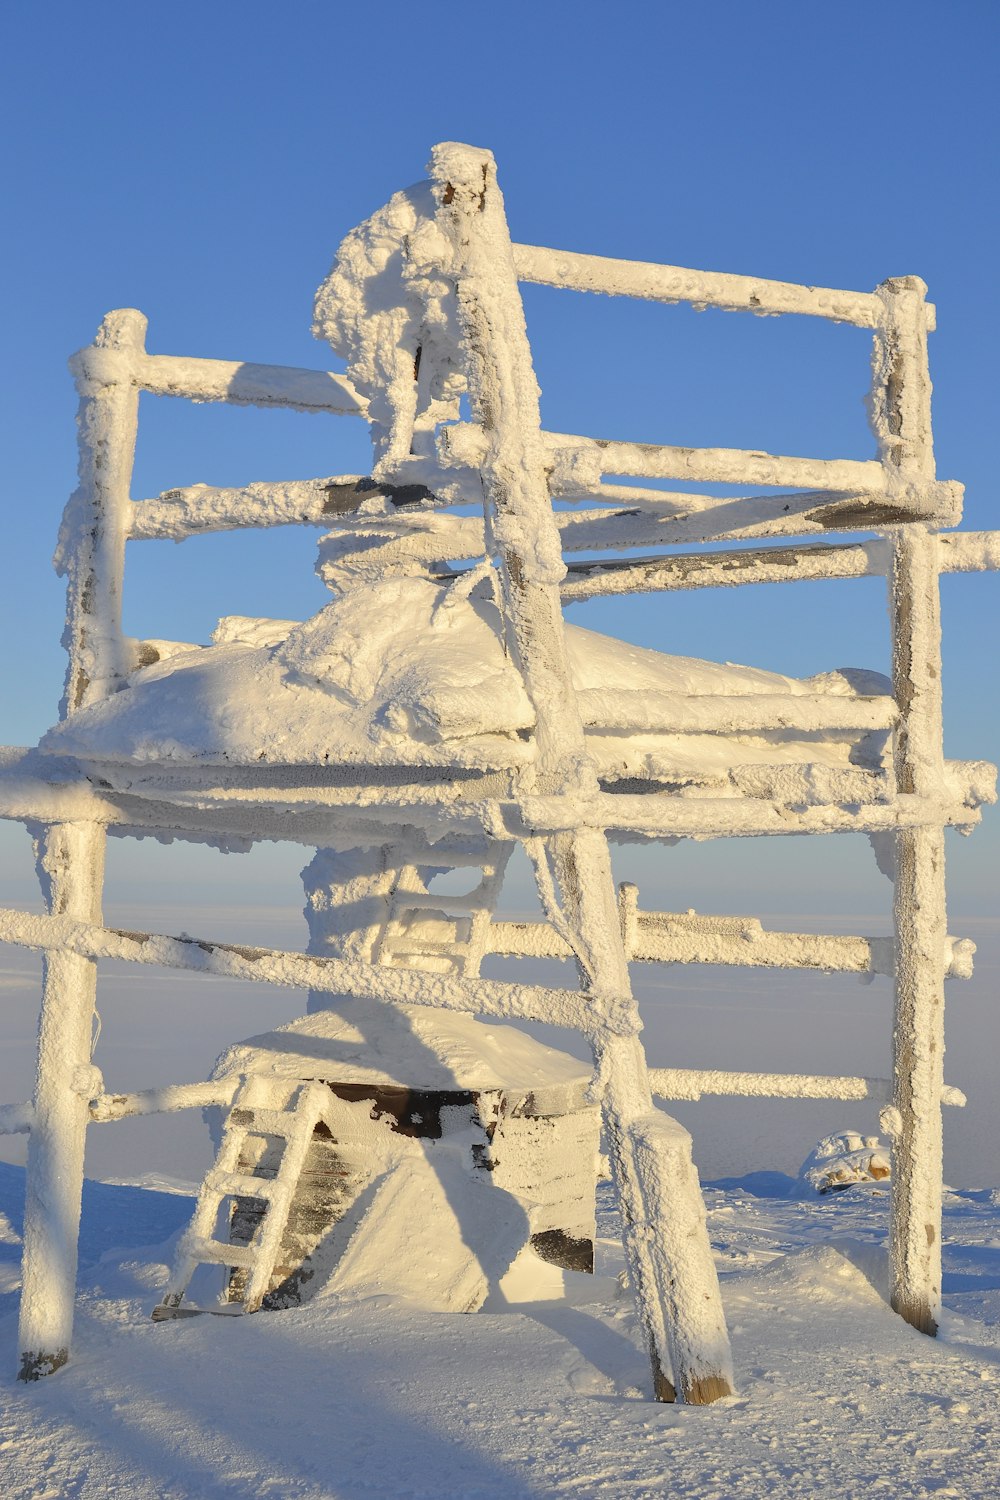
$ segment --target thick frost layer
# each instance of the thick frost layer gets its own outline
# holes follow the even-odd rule
[[[425,579],[396,577],[350,590],[302,625],[231,618],[221,623],[214,647],[183,649],[132,674],[128,688],[49,731],[41,745],[47,751],[105,760],[303,764],[338,763],[512,765],[532,758],[533,711],[518,673],[504,652],[495,605]],[[714,733],[713,700],[766,698],[804,712],[806,697],[847,698],[886,691],[889,684],[875,673],[835,672],[804,681],[757,669],[670,656],[576,627],[566,627],[566,646],[574,686],[585,695],[589,745],[605,775],[652,774],[703,783],[721,780],[732,766],[809,761],[841,766],[878,756],[883,738],[847,729]],[[634,728],[637,707],[683,699],[684,734]]]
[[[465,384],[454,355],[454,285],[440,270],[451,259],[448,243],[434,221],[434,203],[430,183],[423,183],[394,195],[388,204],[344,238],[330,273],[315,297],[314,333],[346,358],[351,381],[368,400],[376,453],[376,477],[388,474],[410,453],[413,421],[421,398],[441,405],[426,412],[430,419],[458,416],[457,398]],[[425,374],[419,390],[415,376],[421,368]]]

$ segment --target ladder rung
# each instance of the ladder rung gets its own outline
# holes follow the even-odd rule
[[[228,1316],[240,1316],[245,1314],[245,1308],[242,1303],[226,1304],[214,1306],[203,1306],[185,1303],[176,1305],[162,1303],[154,1307],[151,1314],[151,1319],[158,1322],[195,1317],[201,1315]]]
[[[285,1185],[276,1178],[264,1178],[245,1173],[211,1169],[204,1180],[205,1189],[222,1197],[227,1195],[257,1197],[270,1199],[286,1190]]]
[[[449,958],[469,951],[470,946],[467,942],[441,943],[428,941],[421,943],[414,941],[407,943],[390,940],[387,950],[387,956],[393,958],[404,956],[421,956],[437,958]]]
[[[253,1118],[251,1122],[239,1124],[238,1128],[249,1134],[270,1135],[289,1140],[294,1138],[305,1129],[312,1130],[314,1122],[310,1119],[308,1127],[304,1123],[305,1116],[299,1110],[288,1110],[258,1109],[252,1110]]]
[[[198,1239],[184,1247],[191,1260],[208,1264],[215,1263],[248,1269],[252,1269],[259,1255],[258,1248],[254,1245],[236,1245],[225,1243],[212,1239]]]
[[[483,894],[479,889],[470,893],[459,895],[453,895],[430,893],[414,893],[398,892],[396,901],[397,911],[406,909],[439,911],[445,913],[467,914],[485,908],[486,903]]]

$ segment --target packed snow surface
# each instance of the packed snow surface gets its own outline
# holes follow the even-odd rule
[[[941,1336],[931,1342],[893,1315],[885,1302],[886,1191],[875,1184],[802,1198],[791,1178],[767,1172],[707,1187],[709,1219],[739,1371],[739,1396],[708,1408],[653,1405],[644,1398],[649,1369],[638,1339],[631,1296],[619,1286],[621,1259],[615,1204],[603,1188],[596,1277],[564,1273],[566,1291],[466,1316],[427,1313],[385,1295],[365,1301],[322,1301],[286,1312],[153,1324],[147,1315],[163,1283],[173,1238],[190,1214],[190,1199],[160,1188],[86,1184],[82,1289],[74,1361],[59,1376],[27,1388],[7,1376],[0,1399],[0,1489],[9,1500],[103,1500],[126,1493],[137,1500],[292,1500],[441,1500],[540,1500],[557,1497],[657,1500],[666,1494],[699,1500],[947,1496],[978,1500],[1000,1492],[1000,1192],[984,1190],[945,1194],[945,1315]],[[0,1271],[3,1277],[2,1359],[12,1373],[16,1349],[15,1296],[22,1175],[0,1166]]]
[[[519,674],[505,653],[496,606],[424,579],[398,577],[350,590],[303,624],[237,619],[222,621],[212,647],[167,647],[159,661],[134,673],[127,688],[48,731],[42,749],[86,758],[151,763],[315,764],[338,763],[511,765],[531,759],[534,714]],[[876,673],[839,671],[804,680],[758,669],[672,656],[569,625],[565,639],[574,685],[588,696],[589,717],[600,725],[587,738],[601,771],[616,775],[661,774],[705,784],[723,779],[734,765],[809,761],[843,767],[870,753],[871,736],[851,730],[700,733],[698,700],[710,714],[715,696],[752,700],[755,694],[790,704],[819,693],[836,700],[889,692],[888,682]],[[618,728],[656,693],[686,704],[690,732],[671,733]]]

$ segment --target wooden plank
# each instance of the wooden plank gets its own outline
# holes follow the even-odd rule
[[[848,1076],[778,1074],[671,1068],[651,1068],[650,1079],[654,1094],[665,1099],[679,1101],[695,1101],[705,1097],[777,1098],[819,1100],[825,1099],[889,1101],[892,1097],[892,1079]],[[961,1108],[968,1101],[960,1089],[946,1088],[942,1102]]]
[[[760,315],[791,313],[815,316],[864,328],[876,328],[883,310],[874,293],[793,284],[776,280],[628,260],[516,243],[512,248],[518,278],[523,281],[555,287],[669,303],[687,302],[701,308],[709,306],[732,311],[744,310]],[[927,306],[928,328],[933,327],[933,307]]]
[[[168,490],[156,497],[132,502],[129,512],[129,539],[170,539],[176,541],[204,533],[249,528],[263,528],[293,524],[331,527],[339,517],[356,514],[364,504],[382,497],[400,509],[435,499],[423,484],[385,485],[365,476],[347,475],[276,483],[263,482],[232,488],[198,485]]]
[[[420,971],[263,948],[115,929],[63,916],[41,916],[0,907],[0,940],[43,951],[61,952],[89,959],[109,958],[278,985],[375,999],[389,1005],[429,1006],[468,1013],[547,1021],[587,1032],[601,1026],[613,1034],[632,1035],[636,1024],[632,1009],[614,997],[583,1003],[577,990],[481,979],[457,980]]]
[[[625,947],[630,961],[814,970],[825,972],[895,974],[892,938],[782,932],[766,929],[754,918],[718,918],[680,913],[647,912],[634,910],[634,930]],[[573,954],[565,939],[545,920],[491,922],[486,951],[507,956],[568,958]],[[949,935],[946,940],[946,975],[953,978],[971,978],[975,943]]]
[[[185,398],[193,401],[287,407],[303,411],[318,411],[367,417],[367,403],[343,374],[301,368],[169,355],[150,355],[140,350],[115,349],[98,345],[83,349],[70,364],[79,382],[93,388],[122,384],[151,394]]]

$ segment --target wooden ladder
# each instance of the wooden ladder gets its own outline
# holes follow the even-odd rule
[[[169,1285],[151,1315],[155,1322],[205,1313],[236,1315],[257,1311],[265,1297],[277,1263],[297,1184],[317,1125],[330,1115],[330,1091],[318,1083],[290,1083],[285,1108],[273,1108],[275,1081],[251,1076],[239,1088],[228,1116],[215,1163],[202,1182],[192,1220],[179,1241]],[[264,1209],[247,1244],[234,1243],[215,1238],[219,1213],[226,1198],[255,1200]],[[209,1307],[183,1301],[197,1267],[207,1264],[221,1265],[246,1274],[232,1279],[227,1290],[230,1300]],[[277,1138],[282,1144],[280,1162],[273,1178],[241,1170],[249,1137]]]
[[[495,852],[474,861],[481,872],[481,880],[471,891],[457,895],[429,891],[429,881],[441,867],[411,862],[401,869],[389,903],[388,915],[375,951],[374,961],[392,967],[424,968],[458,977],[476,977],[488,945],[489,931],[510,851],[510,845],[498,845]],[[421,916],[426,919],[431,930],[422,930]]]

